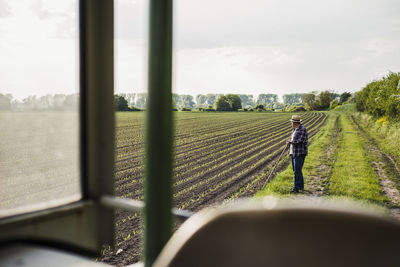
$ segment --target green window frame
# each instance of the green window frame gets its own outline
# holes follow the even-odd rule
[[[57,207],[0,219],[0,242],[4,244],[17,241],[48,245],[92,256],[98,254],[103,244],[112,244],[114,239],[114,209],[119,208],[132,211],[145,211],[145,265],[150,267],[170,237],[172,226],[172,215],[183,221],[193,214],[185,210],[172,209],[172,148],[173,130],[171,93],[172,51],[172,0],[150,0],[150,17],[148,87],[149,98],[146,129],[146,161],[145,204],[140,201],[118,198],[113,196],[114,186],[114,145],[115,139],[114,78],[114,0],[79,0],[79,38],[80,112],[80,160],[82,197],[80,201]]]

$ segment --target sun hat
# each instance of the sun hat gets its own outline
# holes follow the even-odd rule
[[[291,122],[300,123],[302,121],[300,116],[298,115],[292,115],[292,117],[290,121]]]

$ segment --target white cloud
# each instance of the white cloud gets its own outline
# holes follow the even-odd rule
[[[11,15],[11,11],[9,6],[6,0],[0,0],[0,18],[6,17]]]
[[[60,28],[66,18],[68,29],[74,29],[77,22],[77,11],[72,2],[60,6],[52,2],[56,1],[46,1],[34,8],[30,5],[33,1],[14,1],[10,4],[12,15],[3,20],[0,26],[1,37],[0,42],[0,76],[0,91],[6,93],[12,93],[14,97],[21,98],[34,94],[39,95],[61,93],[71,93],[78,92],[78,48],[76,28],[66,35]]]
[[[174,68],[173,87],[175,92],[192,94],[216,92],[250,93],[255,94],[268,92],[280,94],[316,90],[332,89],[341,92],[358,90],[368,82],[386,75],[388,71],[400,71],[400,5],[397,0],[328,0],[324,1],[298,0],[217,0],[176,0],[174,4]],[[19,95],[35,92],[39,94],[77,90],[77,61],[78,57],[77,42],[77,1],[29,0],[9,1],[0,0],[0,93],[9,92]],[[115,4],[115,81],[117,92],[146,90],[148,21],[148,0],[117,0]]]

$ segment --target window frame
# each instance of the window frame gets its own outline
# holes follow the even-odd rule
[[[102,206],[101,201],[102,196],[113,196],[114,170],[114,129],[115,125],[114,94],[114,60],[113,56],[114,44],[114,5],[113,0],[79,0],[79,68],[80,90],[80,162],[81,200],[61,206],[3,218],[0,219],[0,243],[16,242],[14,241],[41,244],[49,244],[69,250],[78,251],[82,254],[94,255],[99,253],[103,244],[112,244],[114,240],[114,212],[112,208]]]
[[[66,205],[0,219],[0,243],[8,243],[16,241],[48,245],[92,256],[99,254],[104,244],[114,244],[114,209],[118,208],[130,211],[144,211],[145,223],[145,265],[150,267],[170,237],[172,228],[172,215],[181,220],[185,220],[191,216],[193,212],[172,208],[172,185],[173,129],[171,88],[172,80],[172,0],[150,0],[150,26],[148,84],[149,99],[146,128],[146,153],[145,204],[140,201],[114,197],[115,112],[114,103],[114,0],[79,0],[79,55],[80,95],[80,163],[82,200]]]

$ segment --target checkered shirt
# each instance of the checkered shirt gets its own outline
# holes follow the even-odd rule
[[[299,125],[299,127],[292,130],[295,132],[292,141],[291,139],[291,143],[293,147],[293,152],[292,156],[297,157],[295,156],[306,155],[308,154],[308,134],[306,129],[303,125]]]

